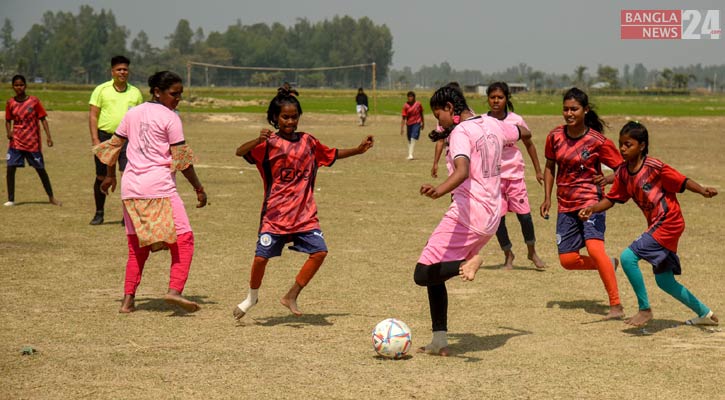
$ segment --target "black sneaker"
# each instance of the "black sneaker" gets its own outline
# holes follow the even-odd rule
[[[99,225],[103,224],[104,220],[104,214],[101,212],[97,212],[93,218],[90,222],[90,225]]]

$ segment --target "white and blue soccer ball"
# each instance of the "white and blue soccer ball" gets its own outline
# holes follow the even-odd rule
[[[403,357],[408,353],[412,346],[412,335],[409,327],[404,322],[394,318],[388,318],[378,323],[372,331],[372,342],[374,350],[381,356],[393,359],[398,359]]]

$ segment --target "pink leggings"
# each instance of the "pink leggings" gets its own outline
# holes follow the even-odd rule
[[[168,245],[171,257],[169,289],[177,290],[180,294],[183,291],[189,272],[194,250],[194,237],[193,232],[189,231],[182,234],[178,235],[176,243]],[[137,287],[140,283],[144,266],[150,252],[150,246],[139,247],[138,237],[135,235],[127,235],[129,251],[125,277],[124,295],[135,295]]]

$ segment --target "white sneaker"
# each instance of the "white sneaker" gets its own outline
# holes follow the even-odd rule
[[[415,158],[411,155],[410,154],[407,158],[407,160],[412,160]]]
[[[16,204],[12,201],[8,201],[3,204],[5,206],[13,206]]]

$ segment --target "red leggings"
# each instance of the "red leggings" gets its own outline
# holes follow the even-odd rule
[[[194,250],[194,237],[193,232],[187,232],[177,236],[177,242],[173,244],[169,244],[169,251],[171,255],[171,259],[169,289],[177,290],[180,294],[183,291],[189,272]],[[124,295],[135,295],[136,290],[140,283],[145,263],[149,256],[150,250],[150,246],[140,247],[137,235],[127,235],[129,252],[126,268],[124,291]]]
[[[610,306],[615,306],[621,304],[619,296],[615,272],[611,260],[604,250],[604,241],[596,239],[589,239],[585,241],[587,250],[590,256],[585,256],[581,255],[577,252],[564,253],[559,255],[561,265],[568,270],[597,270],[608,294]]]

